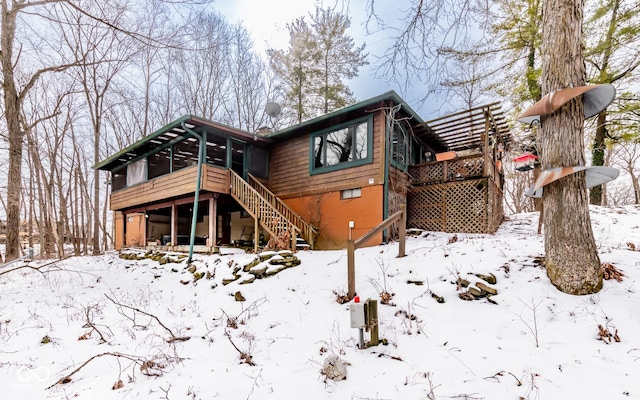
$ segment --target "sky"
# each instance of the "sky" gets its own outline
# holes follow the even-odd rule
[[[336,298],[347,291],[347,251],[299,251],[295,255],[301,264],[243,285],[253,274],[242,269],[257,257],[235,248],[223,248],[221,255],[194,255],[194,272],[175,254],[165,264],[150,259],[126,260],[113,251],[97,257],[71,257],[52,264],[42,260],[27,265],[41,268],[40,272],[27,268],[0,275],[0,385],[2,399],[41,400],[45,399],[298,400],[431,400],[460,399],[473,400],[640,399],[640,331],[638,283],[640,276],[640,206],[619,208],[589,207],[600,260],[622,273],[621,280],[606,280],[600,293],[576,297],[559,292],[550,282],[539,259],[544,255],[543,237],[536,233],[538,213],[511,215],[494,235],[423,232],[407,238],[406,257],[398,258],[398,243],[358,249],[355,255],[355,290],[362,300],[378,300],[379,336],[388,343],[360,349],[358,328],[351,328],[351,303],[338,304]],[[486,285],[498,291],[491,299],[462,300],[465,289],[455,284],[460,277],[474,286]],[[331,380],[321,372],[328,359],[337,357],[346,367],[346,380]],[[276,266],[265,260],[250,269],[274,270]],[[388,304],[382,304],[382,292],[392,294]],[[238,279],[224,285],[239,266]],[[69,382],[55,384],[75,370]],[[476,274],[496,277],[494,284]],[[167,342],[173,336],[189,340]]]
[[[286,24],[301,16],[308,18],[309,13],[314,11],[316,3],[326,7],[332,7],[337,4],[336,10],[346,12],[351,17],[351,26],[347,34],[353,37],[357,45],[366,43],[370,64],[361,68],[358,78],[347,82],[358,100],[365,100],[391,90],[398,92],[421,117],[425,120],[448,114],[435,106],[436,99],[423,105],[419,100],[425,96],[418,85],[405,92],[396,84],[375,77],[376,57],[382,55],[390,43],[390,31],[383,31],[373,22],[369,27],[370,33],[365,25],[367,20],[366,0],[355,0],[345,3],[341,1],[287,0],[235,0],[215,2],[212,7],[232,22],[241,22],[251,33],[257,52],[264,55],[267,48],[287,49],[289,38]],[[375,3],[377,13],[384,18],[385,23],[389,26],[398,24],[403,15],[402,9],[395,2],[379,1]]]

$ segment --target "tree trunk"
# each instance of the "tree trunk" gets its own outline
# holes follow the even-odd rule
[[[592,166],[604,166],[605,153],[606,123],[606,117],[607,115],[606,110],[599,113],[597,117],[597,124],[595,136],[593,143],[592,156]],[[590,191],[590,203],[596,205],[604,205],[602,201],[603,190],[602,189],[602,185],[594,186]]]
[[[550,184],[545,187],[543,201],[544,210],[546,267],[549,279],[560,291],[571,294],[588,294],[598,292],[602,286],[602,272],[590,220],[584,171],[566,177]],[[542,77],[542,93],[549,93],[564,87],[584,85],[585,73],[582,46],[583,40],[582,27],[584,0],[543,0]],[[542,117],[541,140],[541,159],[543,169],[564,166],[584,165],[584,153],[583,132],[584,118],[582,98],[574,99],[552,114]]]
[[[20,241],[19,242],[20,220],[21,188],[22,181],[21,175],[23,144],[23,135],[20,122],[20,100],[15,83],[13,57],[13,51],[17,11],[7,9],[7,5],[3,2],[2,13],[0,47],[0,60],[3,75],[2,86],[4,97],[4,117],[6,121],[6,126],[9,145],[9,161],[7,183],[7,217],[6,250],[5,257],[6,261],[11,261],[19,257]]]

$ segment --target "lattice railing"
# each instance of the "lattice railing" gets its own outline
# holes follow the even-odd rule
[[[484,165],[484,158],[482,154],[477,155],[472,155],[439,162],[432,162],[410,166],[408,171],[411,178],[411,184],[416,185],[434,183],[439,183],[457,180],[482,177],[485,176]]]
[[[418,228],[427,230],[449,232],[486,233],[494,233],[503,219],[502,194],[496,184],[487,178],[482,178],[421,186],[412,188],[408,194],[408,218],[407,227],[412,228]]]
[[[231,195],[239,203],[255,218],[259,221],[260,225],[263,226],[272,237],[282,241],[284,237],[291,244],[291,248],[295,249],[296,239],[300,230],[281,213],[265,198],[234,171],[230,170],[231,178]]]
[[[313,244],[318,233],[315,229],[292,210],[279,198],[255,178],[250,173],[248,176],[249,180],[248,181],[251,186],[289,221],[293,223],[299,230],[305,241],[313,248]]]

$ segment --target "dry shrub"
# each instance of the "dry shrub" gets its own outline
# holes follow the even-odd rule
[[[602,266],[603,274],[603,278],[606,280],[611,280],[615,279],[616,281],[620,282],[624,279],[622,277],[624,276],[623,272],[615,267],[613,264],[609,263],[603,263]]]
[[[603,327],[602,325],[598,325],[598,339],[603,341],[604,343],[608,344],[612,342],[613,341],[618,342],[622,341],[621,340],[618,334],[618,330],[616,328],[614,333],[612,334],[608,329]]]

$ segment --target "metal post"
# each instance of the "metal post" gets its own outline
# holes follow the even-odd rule
[[[187,132],[199,140],[198,165],[198,173],[196,186],[194,200],[192,219],[190,238],[189,256],[188,257],[187,264],[191,263],[193,254],[193,248],[194,248],[197,219],[199,197],[202,175],[202,167],[206,146],[206,142],[203,136],[198,135],[197,133],[187,127],[183,121],[181,127]]]

